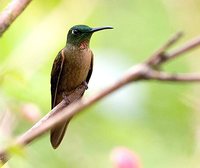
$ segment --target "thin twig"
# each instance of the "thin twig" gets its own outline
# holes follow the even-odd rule
[[[155,70],[151,69],[151,71],[150,69],[146,75],[146,79],[157,80],[164,81],[168,81],[175,82],[173,81],[184,82],[200,82],[200,73],[198,74],[190,74],[192,73],[186,74],[179,74],[181,73],[176,74],[172,74],[168,73]]]
[[[162,57],[167,50],[174,44],[183,36],[183,32],[179,32],[177,33],[170,38],[167,42],[152,55],[146,62],[149,66],[157,65],[161,62],[162,58]]]
[[[195,48],[200,46],[200,36],[198,37],[197,37],[187,42],[179,48],[176,49],[170,53],[167,53],[165,56],[165,60],[161,61],[159,64],[165,63],[165,61],[168,61],[173,59],[177,57],[178,56],[179,56],[184,53],[184,54],[194,49],[195,49]]]
[[[0,15],[0,38],[3,34],[8,28],[11,24],[23,11],[28,5],[31,1],[32,0],[13,0],[7,7]]]

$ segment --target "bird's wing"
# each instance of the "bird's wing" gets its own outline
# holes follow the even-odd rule
[[[86,81],[88,84],[91,77],[93,69],[93,53],[91,51],[92,56],[91,54],[91,62],[90,67],[86,80]]]
[[[51,73],[51,106],[53,110],[53,106],[54,108],[56,104],[55,105],[56,99],[57,91],[60,79],[61,73],[62,71],[65,58],[64,56],[63,49],[58,53],[58,54],[54,61]]]

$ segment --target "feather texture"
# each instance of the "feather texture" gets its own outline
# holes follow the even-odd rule
[[[51,107],[53,108],[63,100],[63,94],[68,94],[79,86],[82,82],[86,81],[88,83],[90,79],[92,73],[93,67],[93,55],[90,49],[88,48],[84,50],[77,49],[71,48],[63,48],[58,54],[54,61],[51,74]],[[50,140],[52,145],[54,149],[58,147],[60,144],[64,136],[68,124],[71,119],[69,119],[63,123],[60,124],[51,130]]]

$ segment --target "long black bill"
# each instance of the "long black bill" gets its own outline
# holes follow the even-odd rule
[[[95,32],[100,31],[106,29],[112,29],[114,28],[110,26],[106,26],[104,27],[92,28],[90,32]]]

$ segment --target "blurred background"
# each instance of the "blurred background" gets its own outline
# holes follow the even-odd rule
[[[28,7],[3,36],[0,40],[0,133],[1,148],[10,142],[12,138],[22,133],[32,126],[38,119],[46,114],[50,109],[50,73],[53,61],[60,49],[65,46],[67,30],[75,24],[85,24],[93,27],[104,26],[114,26],[113,30],[104,31],[94,34],[90,45],[95,55],[94,64],[94,71],[85,97],[92,95],[115,81],[128,69],[133,65],[139,63],[147,58],[173,34],[180,30],[186,34],[177,46],[194,37],[200,35],[200,0],[108,0],[49,0],[47,1],[32,1]],[[149,81],[142,81],[130,85],[120,90],[89,108],[73,119],[68,128],[67,133],[61,145],[57,150],[53,150],[50,144],[48,133],[36,140],[24,150],[18,149],[13,149],[14,156],[9,162],[8,167],[32,168],[37,167],[42,168],[65,167],[78,168],[82,167],[91,168],[109,168],[113,167],[110,156],[114,148],[123,146],[131,150],[139,157],[142,167],[147,168],[195,168],[199,167],[200,147],[200,93],[198,84],[192,84]],[[165,65],[164,70],[171,72],[198,72],[200,64],[200,50],[197,49]],[[8,3],[8,0],[0,0],[0,10],[2,11]]]

